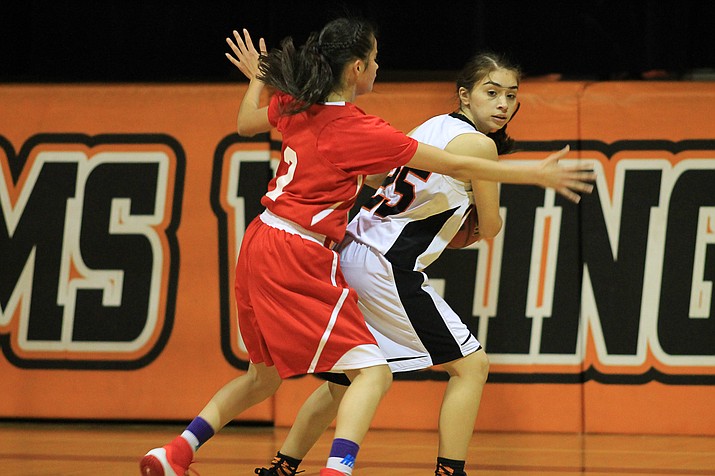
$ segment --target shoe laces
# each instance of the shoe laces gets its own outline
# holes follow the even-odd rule
[[[440,463],[438,463],[435,471],[435,475],[438,476],[458,476],[454,469],[450,467],[444,465]],[[460,475],[463,473],[459,473]]]
[[[294,476],[305,471],[297,471],[297,468],[291,465],[284,459],[276,456],[272,461],[270,468],[255,468],[254,473],[260,476]]]

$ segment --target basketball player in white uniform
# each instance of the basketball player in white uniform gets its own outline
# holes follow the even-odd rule
[[[440,256],[460,227],[468,209],[474,202],[471,184],[443,175],[402,167],[391,172],[376,193],[349,224],[346,237],[339,249],[342,267],[347,280],[358,293],[360,307],[393,372],[418,370],[455,360],[479,350],[480,344],[460,318],[429,284],[423,271]],[[481,136],[481,140],[491,140],[478,131],[467,117],[456,113],[435,117],[425,122],[410,134],[415,139],[444,149],[457,137],[463,135]],[[497,207],[492,213],[500,225]]]

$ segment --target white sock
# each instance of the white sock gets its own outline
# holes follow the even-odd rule
[[[200,445],[198,440],[195,435],[191,432],[187,430],[184,430],[180,436],[186,440],[189,444],[195,454]]]

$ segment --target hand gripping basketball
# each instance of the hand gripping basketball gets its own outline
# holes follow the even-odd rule
[[[481,238],[478,232],[478,215],[474,205],[470,205],[466,213],[466,217],[462,225],[450,242],[446,247],[450,249],[460,249],[468,246],[476,242]]]

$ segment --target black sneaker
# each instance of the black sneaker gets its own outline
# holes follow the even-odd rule
[[[260,476],[294,476],[305,471],[297,471],[297,467],[292,466],[284,459],[276,456],[271,463],[271,468],[255,468],[254,473]]]
[[[467,476],[466,472],[461,472],[457,473],[454,469],[444,465],[440,463],[438,463],[435,473],[436,476]],[[269,474],[271,473],[266,473]]]

